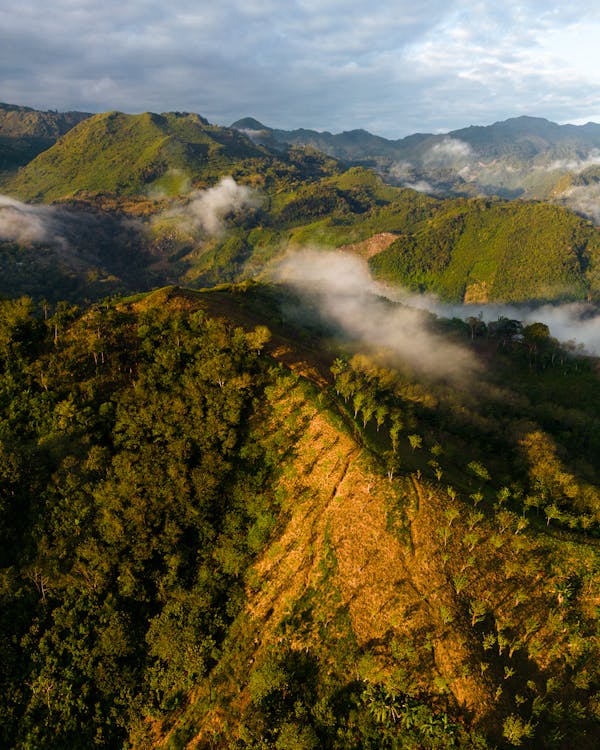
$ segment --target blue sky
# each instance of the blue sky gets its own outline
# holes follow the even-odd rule
[[[563,122],[600,121],[600,3],[575,0],[571,2],[431,0],[366,2],[362,0],[171,0],[103,0],[24,0],[0,5],[0,100],[45,109],[100,111],[118,109],[129,112],[181,110],[198,112],[213,122],[226,125],[243,116],[253,116],[273,127],[305,127],[334,132],[361,127],[393,139],[414,132],[443,132],[472,124],[487,124],[524,113]]]

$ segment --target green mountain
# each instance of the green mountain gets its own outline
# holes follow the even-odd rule
[[[434,292],[446,301],[470,303],[597,300],[600,293],[600,238],[596,226],[564,207],[538,202],[473,199],[435,199],[409,189],[390,187],[372,172],[361,167],[324,177],[322,173],[338,167],[305,151],[284,155],[239,161],[228,165],[240,182],[234,190],[249,189],[264,166],[262,186],[251,191],[251,208],[238,210],[223,208],[222,232],[210,233],[194,222],[203,191],[186,196],[141,197],[80,193],[80,200],[41,210],[50,211],[54,236],[38,241],[0,240],[1,291],[6,294],[27,293],[37,298],[82,300],[117,291],[132,292],[170,283],[182,283],[196,288],[254,278],[264,273],[291,248],[312,247],[341,250],[366,258],[375,277],[413,290]],[[165,176],[181,184],[181,172]],[[3,213],[0,207],[0,231]]]
[[[40,153],[53,145],[58,139],[81,121],[92,115],[81,112],[44,112],[21,106],[0,103],[0,171],[14,170],[30,161]]]
[[[380,278],[422,291],[433,291],[448,301],[487,302],[515,302],[582,299],[586,297],[597,299],[599,294],[598,275],[600,259],[600,234],[595,226],[563,208],[543,203],[487,201],[482,199],[463,200],[443,202],[433,218],[406,232],[370,260],[372,271]]]
[[[598,184],[593,125],[574,129],[526,117],[444,136],[418,135],[392,143],[358,131],[295,145],[254,119],[224,129],[190,113],[128,115],[113,112],[82,119],[12,177],[5,177],[0,206],[0,745],[12,749],[317,750],[595,750],[600,742],[600,398],[598,360],[554,339],[545,323],[507,319],[442,319],[384,298],[369,276],[459,302],[553,302],[600,299],[600,237],[597,225],[566,207],[539,201],[467,196],[486,182],[517,193],[526,185],[508,178],[535,162],[528,186],[589,200]],[[404,186],[426,178],[464,197],[440,198]],[[52,126],[23,109],[15,138],[35,129]],[[363,162],[348,168],[319,149],[328,146],[347,161]]]
[[[344,345],[303,324],[289,289],[248,285],[200,293],[173,289],[81,310],[62,305],[44,320],[26,300],[0,302],[0,445],[3,454],[0,515],[1,744],[13,748],[266,748],[408,748],[591,750],[600,742],[600,644],[598,624],[600,497],[598,466],[600,407],[597,364],[563,349],[534,324],[515,339],[500,327],[484,326],[474,338],[466,324],[430,321],[439,349],[451,343],[478,364],[462,382],[435,381],[380,352]]]
[[[182,113],[127,115],[116,111],[90,117],[70,131],[51,148],[29,163],[6,187],[7,191],[25,200],[52,201],[84,192],[106,192],[124,195],[133,195],[153,191],[176,191],[192,178],[196,181],[207,180],[229,172],[243,160],[263,159],[269,154],[235,131],[213,126],[198,115]]]
[[[539,202],[473,198],[438,200],[407,188],[392,187],[370,170],[359,166],[342,172],[338,162],[307,146],[279,148],[257,145],[237,130],[211,125],[197,115],[179,113],[131,115],[106,113],[82,121],[5,185],[8,192],[28,200],[63,201],[62,214],[53,216],[51,237],[38,242],[11,237],[0,241],[1,290],[8,294],[25,293],[49,299],[96,298],[112,291],[132,292],[174,282],[199,287],[254,278],[263,273],[290,248],[306,246],[337,248],[366,257],[375,277],[419,291],[433,291],[446,301],[471,303],[583,300],[598,300],[600,285],[598,231],[589,221],[564,208]],[[594,127],[560,126],[533,118],[518,118],[486,128],[467,128],[449,153],[461,159],[468,141],[498,158],[510,144],[536,143],[540,153],[551,146],[594,136]],[[202,190],[213,190],[222,176],[234,177],[233,190],[249,190],[251,210],[225,205],[216,232],[208,232],[193,213],[202,210]],[[592,202],[599,168],[589,165],[578,174],[562,175],[562,188],[583,209]],[[256,120],[242,120],[235,125],[254,132],[265,127]],[[80,225],[102,227],[97,233],[73,230],[81,209]],[[11,210],[38,221],[23,209],[0,207],[0,223]],[[409,139],[413,150],[428,153],[421,137]],[[448,139],[434,141],[447,147]]]
[[[214,250],[193,261],[184,278],[187,283],[216,283],[223,280],[239,280],[255,275],[289,248],[308,246],[336,248],[365,257],[375,277],[417,291],[434,292],[446,301],[481,303],[599,299],[600,237],[597,227],[568,209],[540,202],[469,199],[438,200],[410,190],[388,187],[371,172],[355,167],[341,175],[307,184],[292,192],[277,193],[263,209],[254,227],[240,230],[214,243]]]

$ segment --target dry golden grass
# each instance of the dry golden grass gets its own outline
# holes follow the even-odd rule
[[[398,237],[394,234],[389,232],[382,232],[374,235],[367,239],[357,243],[343,245],[337,249],[353,253],[367,260],[381,252],[391,245]]]

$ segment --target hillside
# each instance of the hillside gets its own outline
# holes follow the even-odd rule
[[[600,291],[597,281],[600,258],[600,233],[590,223],[563,209],[543,203],[491,202],[478,199],[445,203],[431,220],[400,236],[396,241],[370,259],[370,266],[377,277],[421,291],[433,291],[448,301],[495,302],[513,302],[582,299],[586,297],[597,299]]]
[[[0,171],[14,170],[30,161],[40,153],[54,144],[56,140],[77,124],[92,115],[81,112],[44,112],[21,106],[0,103]]]
[[[102,192],[131,195],[156,191],[179,192],[193,176],[194,180],[207,180],[227,172],[243,160],[264,159],[268,154],[237,132],[211,125],[198,115],[177,113],[129,115],[111,112],[89,118],[70,131],[55,145],[28,164],[7,186],[7,191],[25,200],[50,201],[74,195],[82,191],[93,193]]]
[[[475,381],[433,380],[384,355],[337,343],[290,311],[291,290],[248,285],[202,293],[170,289],[81,312],[63,305],[41,320],[25,300],[1,303],[3,499],[0,516],[2,601],[1,742],[11,748],[150,747],[179,748],[542,748],[595,748],[600,738],[598,609],[600,502],[597,466],[600,405],[596,363],[576,356],[531,331],[520,342],[491,327],[472,338],[468,327],[432,321],[431,335],[466,350],[479,364]]]
[[[562,202],[591,200],[598,185],[593,125],[575,129],[525,117],[444,136],[418,135],[392,143],[360,131],[284,145],[278,133],[249,118],[224,129],[188,113],[126,115],[115,111],[64,124],[23,109],[15,110],[15,137],[59,139],[4,183],[0,215],[0,746],[17,750],[80,750],[85,747],[175,750],[594,750],[600,745],[600,363],[572,342],[560,343],[536,314],[538,302],[591,301],[577,325],[597,328],[600,293],[600,234],[596,224],[564,205],[480,196],[483,178],[517,192],[526,188],[509,180],[533,163],[528,190],[543,183]],[[422,302],[399,287],[474,306],[450,309],[448,320],[410,306]],[[495,301],[529,303],[528,321],[484,315],[481,307]],[[405,185],[427,177],[455,197],[435,197]],[[390,161],[400,146],[411,151],[413,163]],[[348,167],[318,148],[362,164]]]
[[[562,207],[536,202],[471,199],[437,200],[412,190],[389,187],[369,169],[353,168],[344,173],[267,193],[265,202],[250,224],[238,224],[222,237],[214,237],[199,251],[191,235],[181,235],[179,247],[188,243],[190,252],[178,254],[177,266],[182,282],[196,286],[241,280],[263,274],[290,249],[305,247],[336,248],[368,258],[371,269],[377,278],[418,291],[433,291],[446,301],[499,302],[552,301],[598,299],[599,231],[591,222]]]
[[[375,277],[416,291],[434,292],[447,302],[505,302],[598,300],[599,291],[600,236],[594,224],[563,207],[537,202],[472,199],[435,199],[412,190],[390,187],[370,170],[355,167],[340,174],[338,164],[315,152],[289,150],[285,155],[236,160],[218,168],[237,175],[237,182],[230,176],[180,195],[157,192],[146,196],[79,192],[79,198],[54,206],[0,205],[0,291],[13,296],[24,293],[47,299],[96,299],[110,293],[139,291],[170,283],[180,283],[197,288],[265,276],[288,250],[305,247],[334,248],[367,258]],[[186,181],[183,171],[165,173],[161,183],[176,192]],[[136,153],[121,162],[122,171],[134,174]],[[201,170],[188,172],[188,183],[208,174]],[[124,142],[121,123],[114,146]],[[63,169],[59,164],[51,175],[54,182]]]

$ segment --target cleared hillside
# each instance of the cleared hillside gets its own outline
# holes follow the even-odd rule
[[[597,468],[599,392],[594,366],[548,341],[507,343],[497,331],[471,340],[467,326],[447,333],[489,365],[473,383],[449,385],[360,354],[327,347],[316,331],[292,330],[282,319],[283,291],[246,286],[201,294],[172,288],[80,312],[64,305],[37,319],[26,300],[1,304],[3,498],[1,510],[2,691],[1,743],[16,750],[89,745],[176,748],[486,748],[595,749],[600,739],[598,605],[600,494]]]

